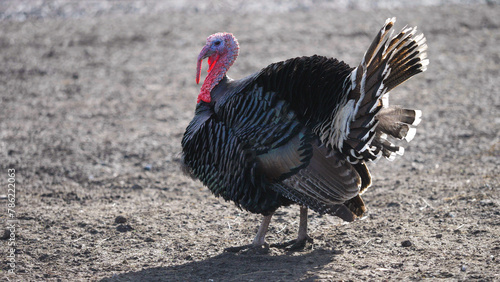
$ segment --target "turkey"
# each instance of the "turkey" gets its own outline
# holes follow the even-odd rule
[[[303,247],[306,241],[311,240],[307,234],[307,214],[309,208],[320,214],[333,215],[350,222],[362,216],[366,209],[360,196],[371,184],[371,176],[366,164],[384,157],[390,160],[404,153],[404,148],[394,144],[392,139],[404,139],[409,142],[414,136],[421,117],[421,111],[389,105],[389,92],[398,85],[427,68],[426,40],[423,34],[416,34],[416,28],[405,28],[393,37],[394,18],[388,19],[367,50],[359,65],[354,68],[336,59],[320,56],[299,57],[271,64],[258,72],[239,80],[234,80],[225,75],[239,54],[239,43],[231,33],[217,33],[208,37],[197,61],[196,84],[200,81],[202,61],[208,57],[208,73],[199,93],[194,117],[188,126],[182,140],[182,162],[185,172],[202,181],[216,196],[235,203],[240,208],[263,215],[263,221],[250,247],[268,246],[265,237],[273,213],[280,207],[296,203],[301,207],[298,236],[291,247]]]

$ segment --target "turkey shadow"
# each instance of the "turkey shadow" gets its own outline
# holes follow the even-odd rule
[[[175,266],[150,268],[135,272],[122,273],[109,278],[105,278],[100,281],[215,281],[246,281],[250,280],[259,281],[296,280],[304,279],[306,274],[313,269],[321,269],[327,264],[333,261],[335,256],[340,253],[333,250],[318,249],[302,255],[283,255],[275,256],[255,254],[242,254],[225,252],[216,256],[201,261],[191,262]],[[318,277],[312,272],[306,280],[314,280]]]

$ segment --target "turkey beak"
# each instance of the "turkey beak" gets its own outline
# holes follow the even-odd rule
[[[196,82],[198,84],[200,80],[202,65],[203,59],[204,59],[211,56],[214,52],[211,50],[209,45],[205,45],[200,53],[198,57],[197,65]]]

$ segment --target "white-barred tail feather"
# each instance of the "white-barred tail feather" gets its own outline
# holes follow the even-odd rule
[[[400,107],[389,107],[389,91],[418,73],[425,71],[429,63],[426,52],[427,48],[426,40],[423,34],[417,34],[417,27],[405,27],[396,36],[392,37],[395,18],[389,18],[375,38],[363,57],[360,64],[356,67],[346,79],[344,88],[345,96],[343,103],[332,115],[331,120],[325,121],[319,128],[319,134],[323,142],[344,152],[352,163],[356,163],[362,160],[375,160],[383,156],[391,160],[404,153],[404,148],[394,145],[387,137],[411,141],[417,132],[415,128],[421,121],[422,112],[418,110],[405,109]]]

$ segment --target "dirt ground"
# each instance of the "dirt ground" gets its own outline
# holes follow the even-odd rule
[[[138,15],[116,15],[62,19],[29,19],[23,22],[6,20],[0,22],[0,198],[2,227],[0,279],[21,280],[183,281],[378,280],[419,280],[425,278],[492,281],[500,281],[500,184],[500,5],[459,5],[386,10],[299,9],[286,13],[276,12],[204,13],[194,10]],[[233,78],[241,78],[274,62],[297,56],[319,54],[338,58],[355,66],[385,19],[393,16],[398,17],[397,28],[416,24],[428,39],[430,65],[428,71],[392,91],[391,102],[423,110],[423,121],[404,155],[393,162],[382,160],[370,166],[375,183],[364,195],[369,211],[364,219],[348,224],[335,217],[310,214],[309,235],[315,239],[304,251],[293,252],[271,247],[267,253],[227,253],[224,248],[249,244],[256,232],[262,216],[247,213],[215,197],[200,183],[182,175],[178,166],[181,137],[193,114],[200,85],[195,84],[196,58],[208,35],[218,31],[231,31],[240,41],[241,55],[229,73]],[[271,224],[267,239],[270,244],[295,239],[298,225],[298,205],[280,209]],[[15,213],[9,218],[8,169],[15,169]],[[15,242],[14,265],[10,263],[10,242]],[[9,234],[10,220],[19,220]]]

